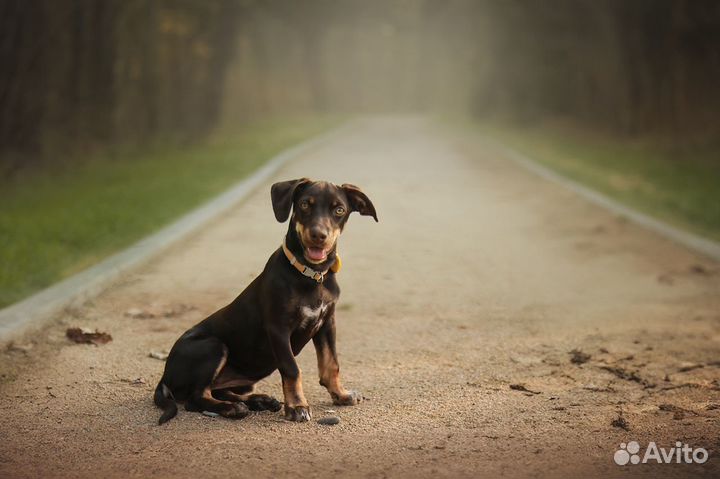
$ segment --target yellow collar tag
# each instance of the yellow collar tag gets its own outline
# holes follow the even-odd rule
[[[330,270],[334,273],[338,273],[341,269],[342,267],[342,263],[339,254],[336,253],[336,259],[332,266],[331,265]]]

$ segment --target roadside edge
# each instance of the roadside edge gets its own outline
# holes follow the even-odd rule
[[[248,197],[252,192],[288,162],[349,130],[352,122],[347,122],[337,127],[282,151],[270,159],[262,166],[227,190],[154,233],[92,266],[20,301],[0,310],[0,343],[5,343],[20,336],[32,327],[38,327],[52,318],[65,308],[84,301],[101,293],[122,274],[141,265],[174,244]]]
[[[720,262],[720,243],[714,241],[677,228],[625,205],[597,191],[579,183],[542,165],[528,156],[494,139],[484,136],[480,138],[493,148],[524,168],[540,177],[558,184],[574,192],[589,201],[608,210],[625,217],[637,224],[662,236],[678,244]]]

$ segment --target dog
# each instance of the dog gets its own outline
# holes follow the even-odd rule
[[[283,405],[270,395],[254,393],[254,384],[278,369],[282,379],[285,420],[302,422],[312,419],[311,410],[303,392],[301,371],[295,358],[309,341],[313,341],[317,355],[320,382],[328,391],[335,405],[355,405],[362,401],[362,394],[344,388],[340,380],[336,349],[335,306],[341,292],[335,277],[341,265],[337,250],[337,241],[352,211],[379,221],[373,203],[358,187],[348,184],[340,185],[302,178],[273,184],[271,188],[272,209],[278,222],[290,221],[282,246],[271,255],[263,270],[235,300],[188,330],[174,344],[167,359],[163,375],[155,390],[154,403],[163,410],[158,424],[164,424],[178,413],[177,402],[184,402],[186,410],[214,413],[224,417],[238,419],[247,416],[250,411],[280,411]]]

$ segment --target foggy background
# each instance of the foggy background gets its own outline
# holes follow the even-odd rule
[[[0,477],[195,477],[327,477],[617,477],[620,470],[613,459],[629,439],[671,448],[680,440],[717,454],[720,423],[720,0],[0,0],[0,413]],[[377,208],[380,222],[354,214],[341,242],[343,299],[338,305],[338,349],[347,386],[365,392],[370,401],[355,408],[337,408],[317,380],[312,345],[298,358],[314,419],[338,415],[340,426],[291,425],[272,412],[258,413],[237,425],[186,411],[167,429],[156,429],[159,413],[150,402],[172,344],[186,330],[236,297],[257,276],[271,251],[279,247],[286,227],[273,219],[269,185],[303,175],[359,185]],[[717,457],[704,464],[632,464],[624,476],[720,477]],[[284,399],[281,377],[272,375],[257,390]]]
[[[3,0],[0,4],[0,157],[4,176],[35,162],[67,152],[91,150],[105,145],[135,143],[159,139],[190,141],[201,138],[220,124],[233,124],[265,116],[304,113],[383,113],[388,112],[462,114],[527,124],[555,119],[621,136],[655,135],[676,144],[716,141],[720,125],[720,2],[712,0],[554,0],[548,3],[528,0],[210,0],[200,1],[182,0]]]

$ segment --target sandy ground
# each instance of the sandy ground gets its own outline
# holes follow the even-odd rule
[[[164,364],[147,353],[168,349],[181,332],[233,298],[261,270],[269,254],[279,245],[286,227],[275,222],[269,203],[269,184],[230,213],[125,278],[93,301],[67,311],[50,327],[2,352],[0,395],[0,477],[407,477],[720,476],[720,266],[639,228],[515,166],[467,134],[451,133],[422,119],[385,119],[370,120],[281,170],[278,180],[303,176],[359,184],[375,202],[381,223],[354,215],[340,243],[344,266],[339,278],[343,292],[337,316],[341,367],[346,386],[363,392],[369,400],[353,408],[336,408],[317,382],[314,350],[310,344],[299,357],[305,380],[305,389],[316,419],[336,412],[342,422],[336,426],[288,423],[277,413],[257,413],[239,422],[182,411],[176,419],[159,428],[151,396]],[[621,443],[633,440],[669,448],[678,440],[710,451],[706,464],[615,465],[613,455]],[[110,332],[115,340],[103,346],[71,344],[63,335],[70,325]],[[260,383],[260,391],[282,396],[278,375]],[[591,356],[583,365],[571,362],[573,348]],[[125,315],[132,307],[155,315],[149,319]],[[612,425],[622,415],[628,430]],[[510,388],[521,384],[533,393]]]

